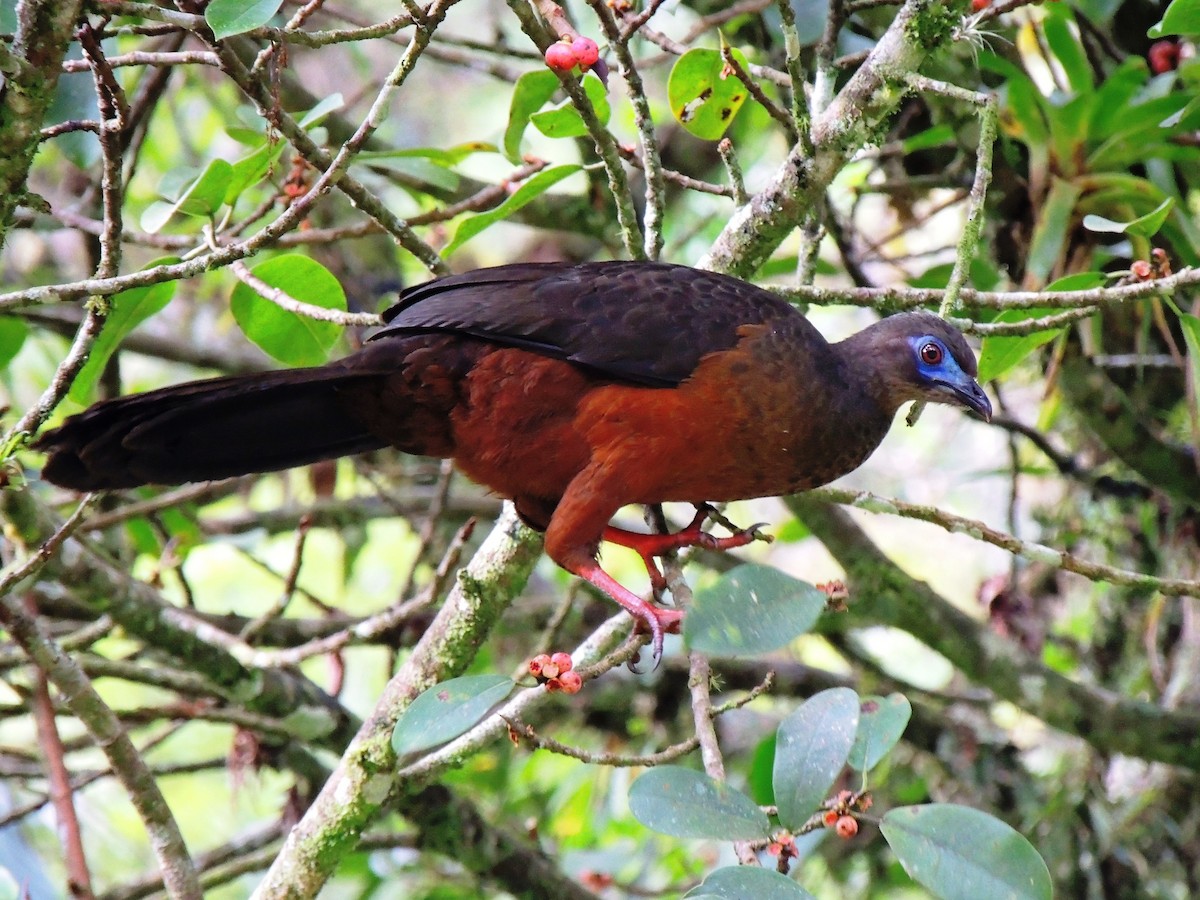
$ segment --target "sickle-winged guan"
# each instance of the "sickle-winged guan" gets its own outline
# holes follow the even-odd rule
[[[858,467],[882,441],[900,404],[913,399],[954,404],[989,419],[991,405],[975,379],[976,360],[960,333],[932,314],[917,311],[883,319],[840,343],[831,344],[789,303],[738,279],[680,266],[636,261],[580,264],[517,264],[440,278],[408,290],[385,316],[387,325],[351,356],[325,366],[199,381],[99,403],[42,436],[35,446],[49,453],[43,478],[71,489],[96,490],[199,481],[291,467],[390,445],[413,454],[452,458],[466,475],[513,501],[524,521],[545,532],[545,550],[560,566],[599,587],[651,629],[657,658],[664,631],[677,626],[682,613],[653,606],[616,582],[597,563],[601,540],[629,546],[641,554],[657,584],[662,580],[651,558],[684,545],[737,546],[751,540],[752,531],[717,540],[701,531],[702,517],[678,535],[638,535],[607,524],[623,505],[736,500],[802,491],[825,483]]]

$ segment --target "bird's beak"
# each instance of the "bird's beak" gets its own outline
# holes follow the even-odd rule
[[[962,406],[986,422],[990,422],[992,417],[992,406],[989,399],[978,382],[974,379],[964,375],[960,381],[952,382],[943,382],[939,385],[949,391],[953,396],[953,402]]]

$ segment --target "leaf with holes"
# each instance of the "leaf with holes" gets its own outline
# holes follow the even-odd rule
[[[677,60],[671,71],[668,81],[668,97],[674,117],[693,135],[706,140],[717,140],[724,134],[745,101],[748,93],[746,86],[729,70],[719,50],[694,49],[687,52]],[[739,50],[731,49],[732,55],[744,72],[749,72],[749,62]]]
[[[274,358],[288,365],[299,366],[323,364],[342,330],[338,324],[319,320],[283,309],[241,281],[234,288],[231,299],[231,310],[239,326],[249,339]],[[251,271],[254,276],[293,299],[318,307],[344,311],[347,307],[345,294],[336,277],[317,261],[298,254],[287,254],[273,258],[254,267]]]
[[[636,780],[629,791],[630,809],[634,817],[646,827],[670,836],[684,838],[707,838],[727,841],[765,839],[770,836],[770,823],[765,813],[748,797],[724,783],[715,781],[706,774],[679,766],[663,765],[650,770]]]
[[[398,757],[404,757],[445,743],[468,731],[509,695],[516,684],[510,678],[493,674],[454,678],[436,685],[419,695],[397,721],[392,738],[392,745]]]
[[[721,656],[758,655],[786,645],[812,628],[825,608],[826,596],[810,584],[793,578],[770,566],[746,564],[727,572],[715,583],[697,593],[693,607],[684,618],[684,637],[689,648],[711,655]]]
[[[931,804],[922,806],[895,808],[883,816],[880,829],[908,874],[942,900],[978,900],[982,898],[1011,898],[1015,900],[1051,900],[1052,884],[1046,864],[1030,842],[1007,824],[981,811],[951,804]]]
[[[847,761],[856,734],[860,712],[860,700],[856,692],[848,688],[832,688],[814,695],[784,720],[778,728],[773,780],[779,819],[784,827],[796,831],[818,810]]]

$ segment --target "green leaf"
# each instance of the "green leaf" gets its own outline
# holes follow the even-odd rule
[[[221,39],[255,29],[268,23],[281,7],[283,0],[211,0],[205,12],[205,18],[216,39]]]
[[[813,896],[791,879],[772,870],[754,866],[732,866],[715,870],[706,877],[703,882],[683,896],[689,900],[700,900],[704,898],[718,898],[722,900],[745,900],[749,898],[762,898],[766,900],[816,900]]]
[[[544,169],[525,182],[500,205],[490,210],[466,219],[458,226],[453,239],[443,252],[443,256],[449,256],[463,244],[490,226],[506,218],[538,197],[559,181],[582,170],[578,164],[567,164]]]
[[[345,103],[343,95],[338,91],[324,98],[311,108],[299,121],[299,126],[307,130],[313,129],[332,113],[344,107]]]
[[[848,760],[850,767],[865,773],[875,766],[898,742],[911,718],[912,708],[906,697],[899,693],[893,693],[886,697],[869,696],[861,700],[858,726]]]
[[[979,382],[984,383],[1000,378],[1040,347],[1052,340],[1061,332],[1062,327],[1018,336],[988,336],[984,338],[979,359]],[[1061,311],[1051,308],[1006,309],[993,318],[992,323],[1015,323]]]
[[[920,150],[929,149],[944,146],[952,146],[955,141],[955,131],[950,125],[946,124],[937,125],[904,140],[902,144],[903,153],[908,154]]]
[[[398,757],[403,757],[446,743],[464,733],[484,718],[490,710],[505,699],[515,686],[512,679],[497,674],[458,677],[438,684],[420,694],[397,721],[392,737],[392,745]]]
[[[29,332],[29,327],[23,319],[10,316],[0,316],[0,371],[8,366],[20,350]]]
[[[522,74],[515,84],[510,105],[509,118],[503,140],[503,148],[506,157],[513,163],[519,163],[521,158],[520,147],[521,140],[533,114],[543,106],[560,86],[559,80],[555,73],[544,68]]]
[[[859,696],[850,688],[832,688],[814,695],[783,721],[778,729],[773,781],[780,823],[787,828],[796,831],[817,811],[847,761],[858,727],[860,704]]]
[[[1086,215],[1083,220],[1084,227],[1094,232],[1111,233],[1128,233],[1134,236],[1148,239],[1158,232],[1173,208],[1174,198],[1168,197],[1152,211],[1128,222],[1119,222],[1097,215]]]
[[[1035,332],[1025,335],[1003,336],[990,336],[984,338],[979,360],[979,381],[986,382],[1000,378],[1038,348],[1051,341],[1065,329],[1061,327]],[[1050,292],[1085,290],[1104,286],[1106,282],[1104,274],[1099,272],[1085,272],[1066,276],[1051,283],[1043,290]],[[1015,323],[1054,314],[1061,311],[1054,308],[1035,308],[1004,310],[993,318],[992,323]]]
[[[163,309],[170,302],[178,282],[169,281],[122,291],[111,298],[111,308],[103,328],[95,342],[86,362],[71,385],[68,396],[77,403],[84,404],[90,402],[95,384],[101,376],[110,358],[128,334],[144,321]],[[179,262],[176,256],[156,259],[145,268],[152,268]]]
[[[1071,27],[1070,14],[1059,5],[1047,7],[1047,14],[1042,23],[1043,33],[1054,55],[1060,64],[1067,77],[1071,91],[1078,94],[1091,91],[1093,87],[1093,78],[1092,69],[1077,34]]]
[[[1200,4],[1195,0],[1173,0],[1164,15],[1162,20],[1148,30],[1148,37],[1160,37],[1166,35],[1195,35],[1200,34]]]
[[[1031,239],[1031,244],[1027,259],[1027,274],[1038,281],[1046,279],[1057,263],[1072,223],[1074,209],[1082,190],[1076,183],[1055,177],[1047,197],[1042,206],[1041,213]]]
[[[1046,865],[1031,843],[1005,823],[981,811],[949,804],[894,808],[882,818],[881,831],[908,874],[942,900],[983,900],[987,898],[1010,898],[1014,900],[1051,900],[1052,884]]]
[[[296,366],[317,365],[325,361],[329,351],[341,332],[341,327],[335,323],[320,321],[284,310],[240,281],[234,288],[231,299],[231,310],[239,326],[249,339],[274,358],[286,364]],[[342,310],[347,309],[345,294],[337,278],[318,262],[300,254],[286,254],[263,262],[251,270],[254,275],[272,287],[279,289],[294,299],[322,308]]]
[[[1181,324],[1188,352],[1188,357],[1191,369],[1191,377],[1194,388],[1200,395],[1200,318],[1187,313],[1177,312]]]
[[[668,82],[668,97],[673,114],[686,130],[697,137],[707,140],[718,140],[724,133],[745,101],[748,92],[744,84],[727,70],[720,51],[708,49],[694,49],[687,52],[677,60],[671,71]],[[749,72],[749,64],[745,56],[737,49],[732,49],[732,55],[745,72]]]
[[[791,577],[770,566],[746,563],[727,572],[715,583],[697,593],[693,607],[684,618],[684,638],[689,648],[711,655],[723,656],[756,655],[782,647],[812,628],[825,608],[826,596],[810,584]]]
[[[223,198],[225,204],[232,206],[243,192],[266,177],[278,160],[287,145],[283,140],[269,143],[265,142],[251,153],[232,164],[229,181]]]
[[[554,109],[533,113],[529,120],[546,136],[552,138],[567,138],[588,135],[588,129],[582,117],[569,99]],[[607,98],[605,86],[594,73],[588,73],[583,82],[584,88],[597,118],[601,124],[607,124],[611,114],[611,110]]]
[[[461,181],[460,176],[436,161],[431,159],[390,153],[374,156],[369,160],[364,158],[368,155],[364,154],[354,161],[356,165],[368,163],[373,167],[395,172],[434,187],[450,192],[457,190]]]
[[[724,841],[766,839],[770,834],[770,823],[765,813],[748,797],[724,783],[716,781],[703,773],[679,766],[662,765],[649,770],[635,781],[629,792],[630,811],[642,825],[661,833],[680,838],[710,838]]]
[[[158,232],[175,213],[202,218],[211,218],[223,205],[233,179],[234,167],[226,160],[217,158],[211,161],[204,170],[182,193],[173,203],[155,203],[148,207],[141,220],[143,228],[152,233]]]

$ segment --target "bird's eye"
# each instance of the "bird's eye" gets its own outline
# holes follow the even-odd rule
[[[922,345],[919,352],[922,362],[928,365],[939,365],[943,360],[943,351],[940,345],[931,341]]]

